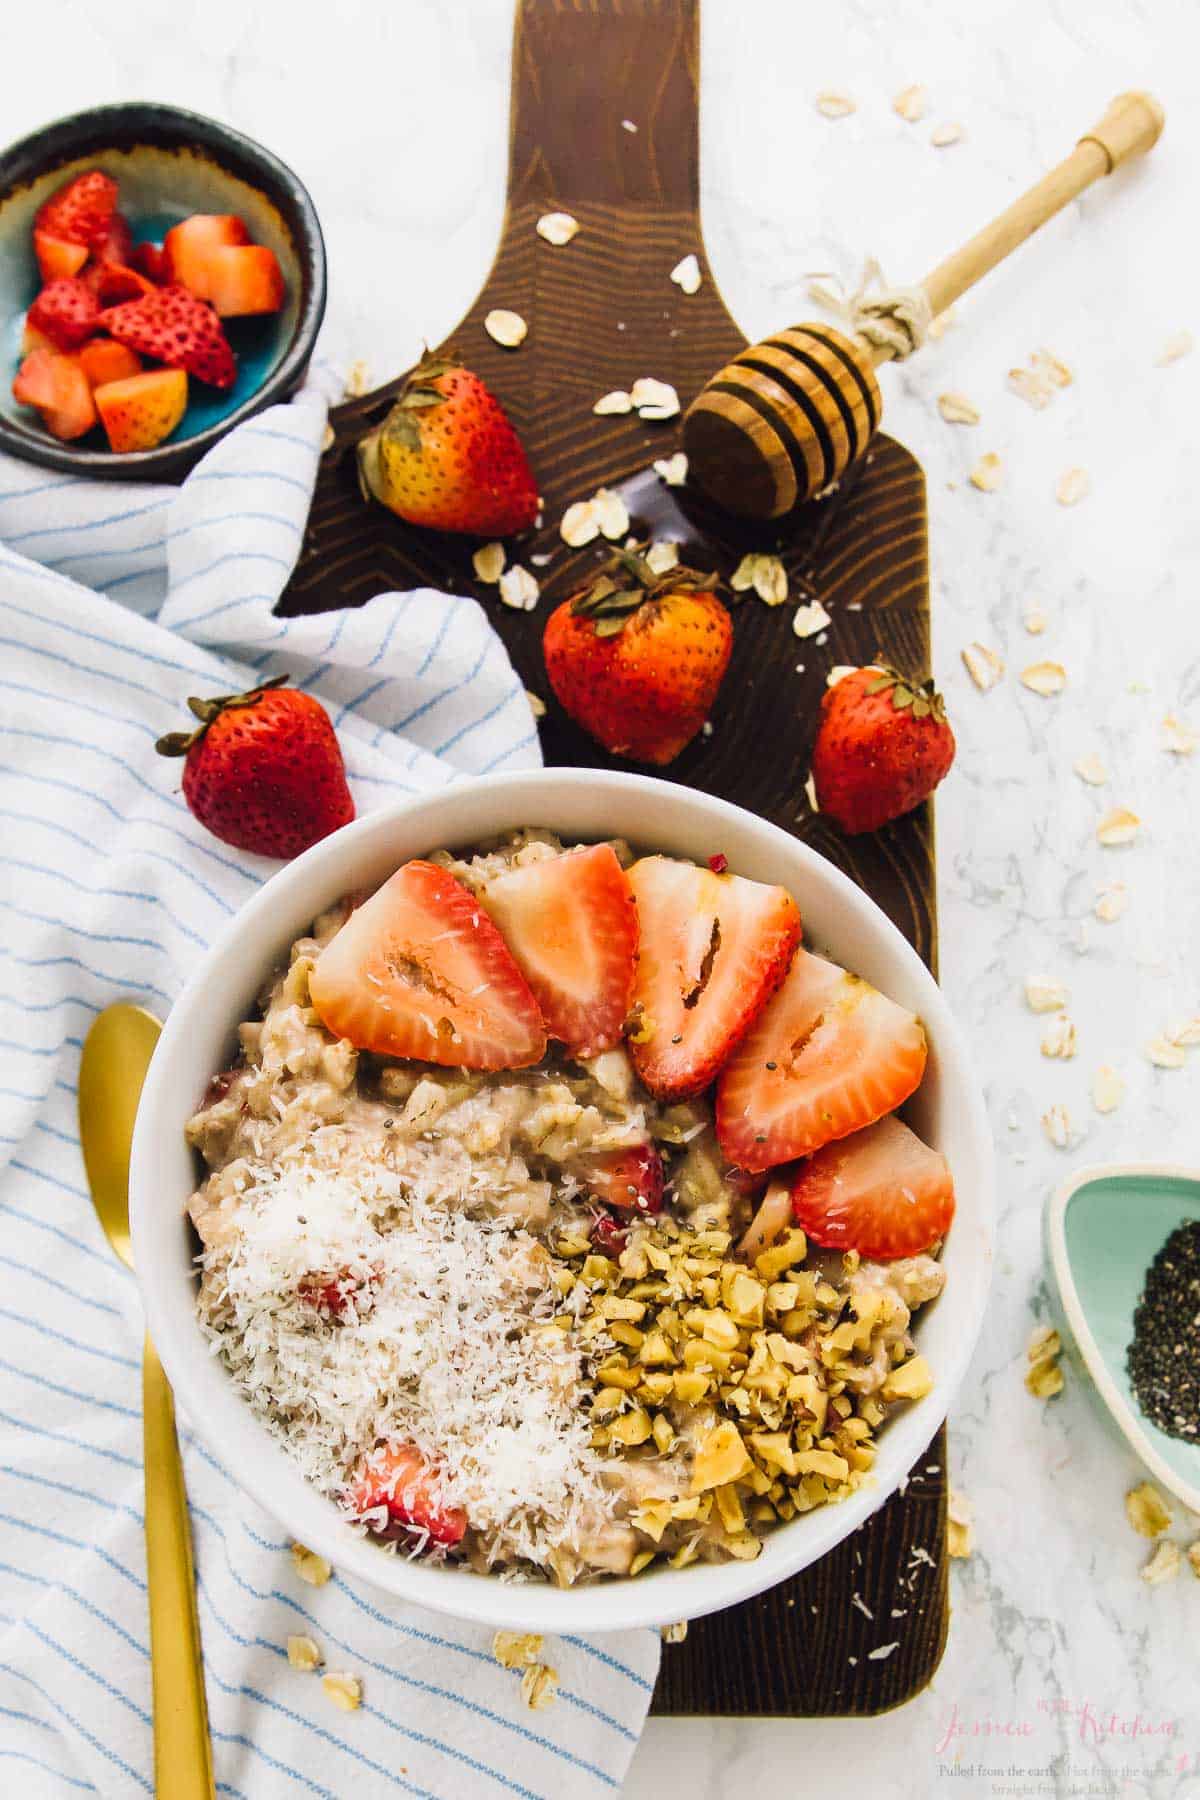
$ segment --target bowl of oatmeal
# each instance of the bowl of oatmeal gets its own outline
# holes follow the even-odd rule
[[[367,817],[318,844],[264,885],[202,961],[169,1017],[146,1084],[130,1171],[134,1240],[150,1326],[182,1408],[238,1482],[300,1542],[397,1598],[508,1629],[589,1631],[658,1624],[723,1608],[799,1571],[855,1529],[904,1479],[942,1420],[974,1346],[991,1270],[991,1149],[981,1099],[953,1019],[928,971],[875,904],[816,852],[739,808],[646,776],[559,769],[464,786]]]

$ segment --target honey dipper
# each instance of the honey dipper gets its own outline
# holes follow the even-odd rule
[[[1114,99],[1101,121],[1080,140],[1071,154],[929,274],[917,288],[901,290],[858,308],[853,335],[819,322],[796,325],[747,348],[717,373],[688,409],[682,434],[690,478],[729,511],[753,518],[775,518],[832,486],[865,451],[881,420],[882,399],[875,371],[880,364],[918,348],[929,323],[1091,184],[1155,145],[1165,122],[1162,108],[1150,94],[1132,91]]]

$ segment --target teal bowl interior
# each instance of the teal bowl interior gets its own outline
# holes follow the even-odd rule
[[[324,247],[311,201],[294,174],[262,148],[215,122],[171,108],[132,104],[101,109],[56,123],[0,157],[0,446],[33,460],[113,477],[169,478],[184,472],[231,424],[292,391],[307,367],[325,303]],[[150,451],[114,456],[99,428],[72,443],[61,443],[44,429],[36,413],[13,400],[10,383],[19,366],[23,317],[41,285],[32,243],[33,219],[41,204],[71,176],[96,167],[119,183],[119,203],[137,242],[160,242],[167,228],[193,213],[233,213],[243,218],[252,241],[275,251],[288,291],[279,314],[224,321],[239,366],[236,384],[223,392],[191,379],[186,414],[170,440]]]
[[[1126,1355],[1133,1332],[1133,1318],[1150,1264],[1176,1227],[1200,1217],[1200,1177],[1169,1169],[1131,1168],[1091,1172],[1069,1190],[1051,1221],[1050,1248],[1065,1317],[1101,1393],[1122,1432],[1155,1473],[1180,1496],[1200,1505],[1200,1445],[1166,1434],[1141,1411],[1126,1369]]]

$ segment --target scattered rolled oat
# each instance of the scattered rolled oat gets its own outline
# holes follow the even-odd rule
[[[1041,1121],[1046,1137],[1056,1148],[1067,1149],[1070,1144],[1072,1127],[1069,1113],[1064,1105],[1058,1103],[1050,1107],[1042,1117]]]
[[[1086,470],[1078,466],[1065,471],[1056,484],[1055,495],[1059,504],[1063,506],[1073,506],[1086,496],[1090,488],[1090,479]]]
[[[361,1682],[356,1676],[343,1672],[332,1672],[322,1677],[322,1686],[327,1695],[340,1710],[352,1712],[361,1706],[362,1692]]]
[[[1173,1540],[1163,1539],[1158,1544],[1152,1555],[1140,1570],[1140,1578],[1149,1585],[1158,1585],[1178,1577],[1182,1564],[1180,1547]]]
[[[847,94],[834,90],[823,90],[817,94],[815,103],[818,111],[825,117],[832,119],[839,119],[854,113],[856,109],[856,102]]]
[[[953,122],[945,122],[934,127],[930,135],[930,143],[935,147],[941,148],[950,146],[960,141],[964,134],[961,125]]]
[[[1164,737],[1164,748],[1173,754],[1182,755],[1191,755],[1195,750],[1199,740],[1196,732],[1185,722],[1173,714],[1167,713],[1162,722]]]
[[[613,390],[598,399],[593,406],[593,413],[600,416],[629,414],[633,409],[633,401],[629,393],[623,390]]]
[[[800,638],[812,637],[823,631],[830,623],[830,617],[818,600],[797,607],[793,620],[793,632]]]
[[[666,541],[655,541],[646,552],[644,559],[654,574],[661,574],[677,566],[679,562],[679,547],[677,543]]]
[[[1098,753],[1090,752],[1076,759],[1073,766],[1076,774],[1087,784],[1095,786],[1105,785],[1109,778],[1107,768]]]
[[[537,606],[540,590],[536,578],[523,565],[517,564],[500,576],[498,586],[500,599],[507,606],[515,610],[531,611]]]
[[[370,376],[368,364],[360,358],[351,365],[346,378],[344,392],[347,398],[359,397],[370,390]]]
[[[1043,661],[1028,666],[1021,672],[1020,679],[1025,687],[1043,697],[1053,697],[1062,692],[1066,685],[1067,678],[1065,668],[1061,664],[1051,661]]]
[[[976,641],[964,648],[961,653],[962,660],[973,683],[982,692],[990,691],[1001,679],[1005,672],[1005,663],[998,653]]]
[[[686,453],[679,451],[668,458],[655,460],[653,467],[656,474],[669,486],[681,486],[686,482],[688,463]]]
[[[901,90],[894,98],[892,103],[894,111],[907,122],[917,122],[924,116],[926,108],[926,90],[921,84],[913,84]]]
[[[678,286],[685,295],[693,295],[699,290],[702,280],[698,259],[695,254],[688,254],[670,271],[670,280]]]
[[[1187,1059],[1184,1048],[1161,1035],[1148,1042],[1145,1047],[1145,1055],[1152,1064],[1162,1069],[1175,1070],[1184,1067]]]
[[[971,471],[969,479],[974,487],[983,492],[992,492],[1000,487],[1003,477],[1003,466],[1001,457],[996,452],[990,452],[982,456]]]
[[[1200,1045],[1200,1019],[1195,1017],[1173,1025],[1166,1034],[1170,1043],[1187,1048]]]
[[[1043,409],[1054,397],[1056,391],[1072,384],[1074,378],[1069,366],[1049,351],[1042,349],[1033,353],[1029,360],[1029,365],[1011,369],[1008,373],[1008,385],[1017,395],[1037,410]]]
[[[545,716],[547,710],[545,701],[536,693],[527,689],[526,696],[529,703],[531,712],[536,722]]]
[[[1076,1028],[1065,1013],[1058,1013],[1049,1021],[1043,1033],[1040,1046],[1041,1053],[1048,1058],[1066,1060],[1074,1057],[1077,1049],[1077,1037]]]
[[[878,1646],[867,1653],[867,1660],[881,1661],[887,1659],[899,1646],[899,1639],[890,1643]]]
[[[481,546],[473,553],[472,561],[474,570],[478,578],[486,584],[493,584],[498,582],[504,570],[506,561],[506,553],[504,545],[497,540]]]
[[[528,1708],[535,1711],[546,1710],[555,1702],[558,1688],[558,1675],[556,1670],[548,1664],[536,1663],[526,1669],[520,1684],[521,1696]]]
[[[1124,912],[1128,903],[1128,893],[1124,883],[1116,882],[1099,887],[1093,911],[1098,919],[1107,923],[1115,922]]]
[[[636,134],[638,130],[637,124],[629,118],[622,118],[621,123],[622,129],[632,134]]]
[[[1164,343],[1155,360],[1156,366],[1163,367],[1171,364],[1190,353],[1193,347],[1194,340],[1191,332],[1186,329],[1176,333]]]
[[[955,391],[948,391],[938,395],[937,402],[941,417],[947,422],[953,424],[975,425],[980,422],[981,413],[967,397]]]
[[[614,541],[620,539],[629,531],[630,519],[625,502],[619,493],[610,488],[602,487],[594,495],[592,503],[601,532],[608,539]]]
[[[1200,1539],[1196,1539],[1186,1548],[1186,1556],[1195,1576],[1200,1579]]]
[[[540,1634],[498,1630],[494,1635],[492,1646],[493,1657],[503,1668],[511,1670],[531,1666],[537,1663],[541,1655],[544,1640]]]
[[[804,792],[810,811],[814,814],[818,814],[820,809],[816,794],[814,777],[810,771],[804,785]]]
[[[557,211],[544,214],[537,221],[536,228],[538,235],[553,246],[562,246],[570,242],[580,229],[578,220],[568,212]]]
[[[600,528],[593,501],[578,501],[567,507],[560,523],[560,536],[569,547],[581,548],[599,536]]]
[[[788,579],[786,570],[780,558],[773,555],[762,555],[757,560],[752,582],[755,593],[767,605],[773,607],[786,601],[788,594]]]
[[[655,421],[668,419],[677,416],[681,408],[676,390],[671,384],[648,377],[640,377],[634,382],[630,392],[632,403],[642,419]]]
[[[1129,844],[1136,838],[1141,822],[1137,815],[1125,808],[1116,808],[1109,811],[1099,822],[1096,829],[1096,835],[1099,842],[1106,847],[1115,847]]]
[[[1092,1101],[1096,1111],[1102,1114],[1107,1114],[1115,1110],[1124,1097],[1125,1087],[1123,1079],[1111,1065],[1101,1065],[1095,1072],[1091,1085]]]
[[[321,1665],[324,1659],[318,1646],[312,1638],[306,1635],[288,1636],[286,1646],[288,1662],[292,1667],[305,1672],[311,1672]]]
[[[325,1558],[294,1541],[291,1546],[291,1554],[294,1568],[299,1577],[310,1585],[317,1587],[323,1586],[330,1580],[332,1573],[331,1566]]]
[[[1031,635],[1039,635],[1045,631],[1047,624],[1047,615],[1039,602],[1031,602],[1025,611],[1023,618],[1024,629]]]
[[[669,1644],[681,1643],[686,1639],[688,1631],[688,1621],[682,1620],[660,1627],[660,1635],[663,1642]]]
[[[968,1558],[974,1549],[974,1532],[973,1509],[969,1500],[961,1491],[951,1486],[947,1504],[947,1553],[952,1558]]]
[[[526,337],[528,328],[524,319],[518,313],[504,309],[493,309],[485,316],[484,327],[489,336],[503,347],[514,348],[520,345]]]
[[[1058,1012],[1066,1006],[1069,997],[1066,985],[1056,978],[1042,975],[1030,975],[1024,983],[1024,993],[1027,1005],[1035,1013]]]

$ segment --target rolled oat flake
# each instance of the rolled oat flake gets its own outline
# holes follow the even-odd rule
[[[1130,1381],[1142,1410],[1165,1434],[1194,1441],[1200,1438],[1200,1220],[1189,1220],[1172,1232],[1151,1263],[1135,1313],[1133,1337],[1126,1354]]]

